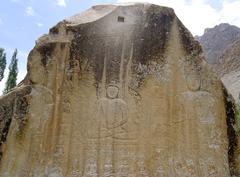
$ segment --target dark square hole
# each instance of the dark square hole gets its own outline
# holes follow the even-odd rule
[[[118,22],[124,22],[125,19],[123,18],[125,17],[119,16],[118,17]]]

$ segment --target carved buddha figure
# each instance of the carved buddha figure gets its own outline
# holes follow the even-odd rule
[[[100,137],[98,138],[110,137],[115,138],[119,136],[125,132],[124,127],[127,122],[128,116],[127,105],[125,101],[118,96],[119,94],[119,88],[115,85],[109,85],[106,90],[106,97],[100,98],[97,104],[96,118],[99,123],[99,125],[98,129],[100,132]]]

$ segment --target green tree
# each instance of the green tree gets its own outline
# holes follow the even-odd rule
[[[4,72],[6,67],[6,53],[5,53],[3,48],[0,48],[0,82],[1,82],[4,76]]]
[[[11,62],[9,66],[9,72],[8,77],[6,82],[4,91],[2,92],[5,94],[7,93],[16,86],[17,82],[18,68],[17,63],[18,65],[17,53],[17,49],[15,49],[15,50],[12,57]]]

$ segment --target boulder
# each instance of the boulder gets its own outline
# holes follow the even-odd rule
[[[49,34],[40,38],[28,58],[28,73],[21,85],[15,89],[11,93],[0,98],[0,129],[2,133],[0,176],[5,177],[106,177],[110,176],[123,177],[178,177],[229,177],[232,163],[228,148],[229,136],[235,136],[228,133],[226,96],[221,81],[217,78],[203,58],[201,47],[177,17],[172,9],[151,4],[136,3],[136,4],[103,5],[95,6],[85,12],[63,20],[54,27],[50,29]]]

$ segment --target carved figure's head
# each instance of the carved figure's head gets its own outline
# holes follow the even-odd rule
[[[199,75],[195,74],[189,74],[186,78],[188,89],[192,91],[198,91],[200,89],[201,85],[201,79]]]
[[[107,91],[107,97],[111,99],[117,98],[119,93],[119,88],[115,85],[109,85],[107,88],[106,93]]]

